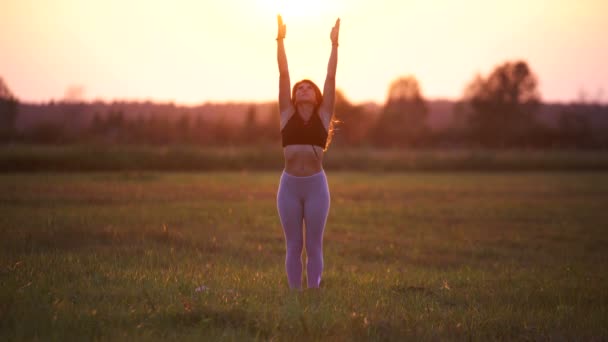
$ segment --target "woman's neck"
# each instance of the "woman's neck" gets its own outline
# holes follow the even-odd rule
[[[314,104],[308,103],[302,103],[297,105],[297,110],[299,114],[304,121],[309,121],[312,116],[314,112]]]

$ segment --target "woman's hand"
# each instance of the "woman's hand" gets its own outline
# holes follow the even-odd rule
[[[277,16],[278,22],[278,31],[277,38],[275,39],[279,40],[284,39],[286,34],[286,26],[283,22],[281,15],[280,14]]]
[[[340,19],[338,18],[331,32],[330,37],[333,45],[337,46],[338,44],[339,33],[340,25]]]

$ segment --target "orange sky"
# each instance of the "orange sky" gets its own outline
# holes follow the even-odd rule
[[[478,73],[486,74],[495,66],[507,60],[526,59],[539,78],[541,95],[547,101],[568,101],[578,98],[582,89],[593,99],[608,102],[608,0],[513,0],[509,1],[465,0],[304,0],[172,0],[0,0],[0,74],[13,92],[23,101],[44,101],[63,98],[67,88],[74,85],[84,87],[84,100],[145,99],[190,104],[212,101],[260,101],[275,100],[277,95],[278,72],[276,64],[276,12],[281,12],[287,25],[286,46],[292,79],[310,78],[322,86],[330,50],[329,32],[337,16],[342,18],[337,85],[352,102],[384,101],[389,83],[398,76],[412,74],[419,79],[423,93],[428,98],[459,98],[466,84]]]

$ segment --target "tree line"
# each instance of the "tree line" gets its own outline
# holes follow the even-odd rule
[[[399,77],[390,84],[385,103],[375,109],[351,103],[342,92],[337,91],[334,118],[335,134],[331,144],[346,146],[370,146],[390,148],[452,147],[521,148],[608,148],[608,106],[590,103],[579,103],[557,108],[553,114],[555,125],[549,125],[538,118],[542,104],[537,77],[525,61],[517,60],[500,64],[486,76],[478,75],[467,86],[462,97],[453,107],[453,114],[448,125],[441,129],[432,129],[429,123],[429,102],[424,98],[418,80],[413,76]],[[156,115],[139,115],[115,109],[94,113],[91,119],[78,126],[41,120],[25,130],[18,130],[15,125],[19,110],[19,102],[0,77],[0,138],[2,142],[65,143],[96,142],[107,143],[229,145],[273,144],[280,141],[278,105],[266,106],[264,111],[259,105],[251,104],[242,111],[240,120],[233,120],[224,115],[215,116],[178,113],[172,110]],[[64,107],[64,119],[76,123],[88,104],[75,103]],[[593,118],[600,118],[599,124]]]

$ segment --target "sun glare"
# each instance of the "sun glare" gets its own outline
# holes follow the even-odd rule
[[[325,14],[330,10],[331,2],[320,0],[264,0],[260,1],[266,10],[273,13],[280,14],[284,17],[293,19],[298,18],[309,18]]]

